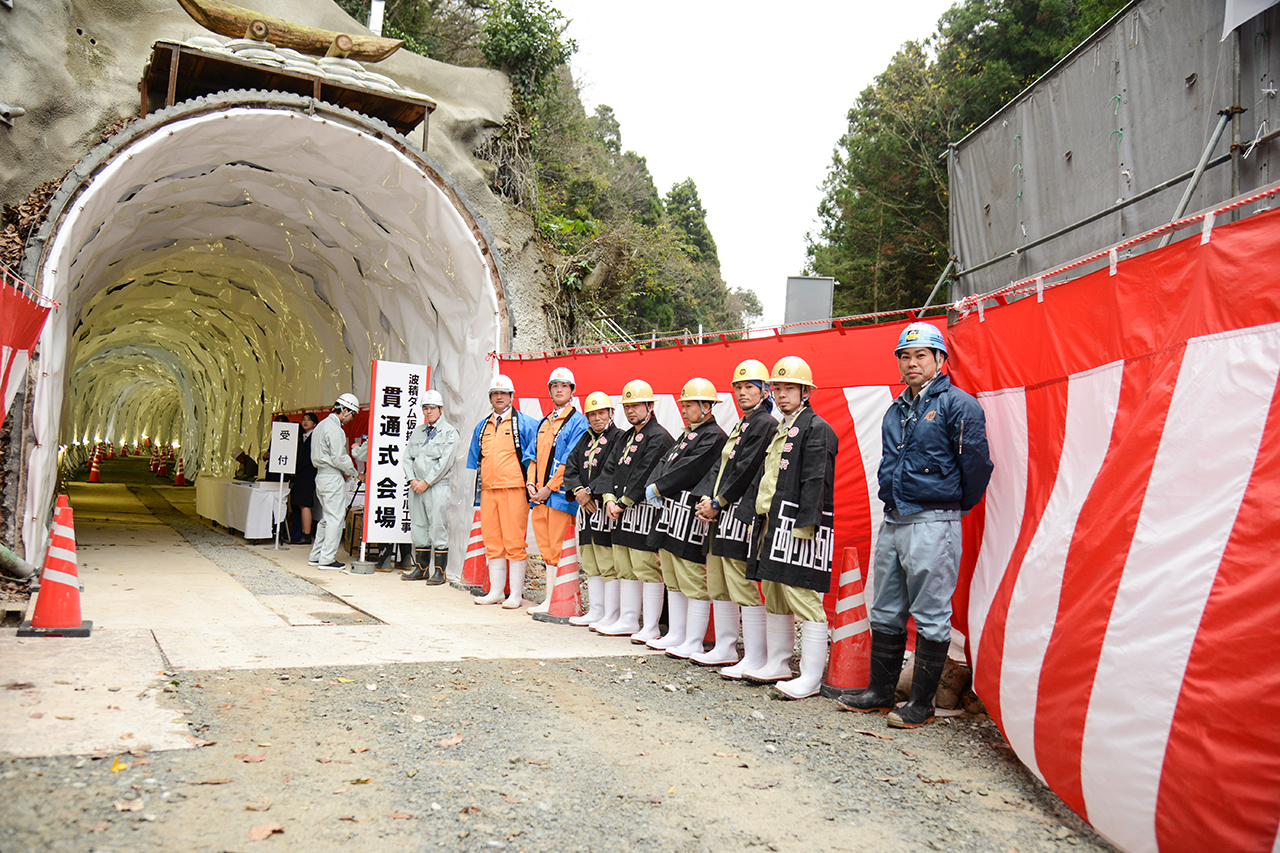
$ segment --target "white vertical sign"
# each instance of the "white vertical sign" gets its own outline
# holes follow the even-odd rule
[[[268,472],[274,474],[296,474],[296,466],[300,425],[295,423],[273,422],[271,426],[272,430],[269,450],[268,465]]]
[[[377,360],[373,362],[368,430],[369,446],[365,478],[366,506],[364,520],[364,541],[368,543],[410,543],[409,487],[403,473],[402,457],[408,438],[421,416],[421,393],[429,387],[429,370],[426,366]]]

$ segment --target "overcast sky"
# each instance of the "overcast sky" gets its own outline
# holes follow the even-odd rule
[[[841,0],[797,0],[772,4],[748,0],[647,0],[643,3],[603,2],[599,0],[550,0],[571,23],[566,35],[577,40],[580,49],[571,62],[589,112],[599,103],[612,106],[620,123],[623,147],[644,155],[661,195],[688,176],[696,183],[719,253],[726,284],[755,290],[764,304],[766,324],[783,322],[786,277],[803,271],[806,233],[816,230],[816,212],[833,149],[845,129],[847,111],[904,42],[928,37],[953,0],[903,0],[893,3]]]

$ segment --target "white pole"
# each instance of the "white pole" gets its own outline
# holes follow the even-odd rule
[[[382,36],[384,14],[385,0],[371,0],[371,4],[370,17],[368,26],[377,36]]]
[[[285,510],[285,503],[283,485],[283,471],[279,475],[278,502],[275,535],[275,541],[274,550],[280,550],[280,529],[287,520],[287,513]]]

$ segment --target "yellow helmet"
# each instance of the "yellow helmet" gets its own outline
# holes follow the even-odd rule
[[[748,359],[738,365],[733,372],[731,384],[746,381],[756,380],[768,382],[770,377],[769,371],[765,364],[755,359]]]
[[[647,402],[651,403],[655,401],[652,388],[650,384],[642,380],[637,379],[629,382],[624,386],[622,394],[622,404]]]
[[[770,382],[777,383],[788,383],[807,386],[813,388],[814,384],[810,367],[803,359],[795,356],[787,356],[779,360],[774,366],[769,378]]]
[[[715,403],[720,401],[713,383],[705,378],[698,377],[689,380],[684,386],[678,402],[697,401]]]
[[[596,391],[588,395],[583,405],[583,413],[588,414],[601,409],[613,409],[613,402],[609,395],[601,391]]]

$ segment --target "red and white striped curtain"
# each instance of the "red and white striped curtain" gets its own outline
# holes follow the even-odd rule
[[[50,309],[28,295],[29,289],[26,284],[14,276],[4,267],[0,265],[0,423],[5,418],[11,401],[26,379],[26,368]]]

